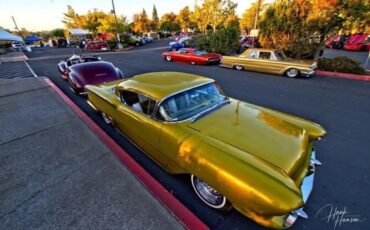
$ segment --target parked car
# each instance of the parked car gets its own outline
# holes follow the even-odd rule
[[[58,70],[61,75],[63,79],[67,80],[68,79],[68,75],[70,71],[69,68],[74,65],[77,64],[89,62],[93,62],[100,61],[101,59],[101,58],[97,56],[87,55],[72,55],[70,58],[60,61],[57,66]]]
[[[86,50],[97,51],[105,51],[110,50],[110,48],[107,42],[105,41],[90,41],[86,44],[85,48]]]
[[[336,35],[329,37],[325,42],[325,46],[328,48],[338,49],[342,49],[344,45],[347,41],[348,40],[348,36],[344,35]]]
[[[345,50],[352,51],[361,51],[370,50],[370,44],[367,42],[368,36],[367,34],[354,34],[356,35],[352,35],[349,39],[344,45],[343,49]]]
[[[227,210],[233,207],[244,215],[267,227],[284,228],[292,226],[299,217],[307,218],[303,208],[312,189],[316,165],[321,164],[316,158],[314,142],[327,134],[320,125],[307,120],[225,96],[215,80],[196,75],[176,72],[158,72],[143,74],[122,80],[94,86],[87,85],[88,104],[96,111],[101,113],[104,120],[107,124],[113,125],[138,146],[165,170],[172,174],[188,174],[196,195],[207,205],[218,210]]]
[[[283,52],[279,50],[272,49],[250,48],[238,56],[223,56],[221,60],[221,66],[230,68],[234,68],[238,70],[246,70],[281,75],[286,75],[287,77],[294,78],[299,76],[310,77],[314,74],[317,65],[315,62],[307,60],[296,60],[287,58]]]
[[[66,48],[68,45],[68,41],[65,39],[57,39],[56,42],[56,47],[59,48]]]
[[[112,81],[123,79],[123,75],[121,71],[116,67],[112,63],[103,61],[97,61],[93,62],[89,62],[77,64],[70,66],[67,78],[69,86],[72,92],[76,94],[86,94],[85,84],[86,85],[90,84],[95,85],[106,83]]]
[[[129,45],[139,46],[143,44],[143,40],[136,36],[131,36],[129,39],[128,44],[129,42]]]
[[[24,46],[21,42],[13,41],[11,44],[13,50],[16,51],[22,51]]]
[[[213,64],[219,64],[221,58],[220,54],[206,52],[206,51],[193,48],[182,48],[177,51],[162,52],[162,56],[163,58],[168,61],[179,61],[186,62],[192,64],[198,64],[202,65]]]
[[[184,37],[180,38],[177,42],[174,41],[169,43],[169,46],[167,48],[168,51],[176,51],[182,48],[185,48],[186,44],[186,41],[191,39],[191,37]]]

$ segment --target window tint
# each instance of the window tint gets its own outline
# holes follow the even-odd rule
[[[131,107],[135,110],[142,113],[146,114],[150,116],[153,112],[156,104],[156,101],[148,97],[134,92],[124,90],[122,91],[121,92],[121,100],[127,105]]]
[[[271,52],[259,52],[259,59],[270,59],[271,55]]]

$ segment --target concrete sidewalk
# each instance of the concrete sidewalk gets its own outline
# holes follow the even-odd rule
[[[143,186],[114,156],[111,152],[41,78],[26,78],[22,79],[0,79],[0,229],[140,229],[183,229],[183,227]]]

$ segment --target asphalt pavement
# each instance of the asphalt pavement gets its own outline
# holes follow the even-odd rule
[[[137,74],[159,71],[177,71],[197,74],[212,78],[218,81],[226,95],[249,102],[299,116],[316,122],[324,126],[328,133],[326,138],[316,143],[317,157],[324,164],[317,169],[314,189],[304,209],[310,218],[306,220],[299,220],[292,229],[367,229],[370,224],[370,181],[369,177],[370,125],[370,82],[352,80],[320,76],[315,76],[310,79],[292,79],[267,74],[227,69],[216,66],[202,66],[179,63],[165,62],[160,55],[170,40],[155,41],[151,44],[123,52],[100,53],[103,60],[109,61],[121,69],[125,77],[131,77]],[[234,210],[225,213],[212,210],[201,203],[192,190],[187,176],[172,176],[167,174],[127,140],[113,129],[105,125],[101,118],[90,109],[86,103],[86,99],[75,95],[69,91],[67,84],[58,74],[56,65],[59,61],[72,55],[72,49],[48,49],[40,52],[31,53],[29,63],[38,75],[47,76],[118,143],[138,162],[165,187],[170,191],[185,205],[213,229],[261,229],[261,227],[243,216]],[[339,215],[332,216],[335,210],[345,212],[344,217],[356,217],[359,221],[349,223],[348,219],[338,219]]]
[[[0,229],[153,229],[183,229],[182,225],[167,211],[119,161],[115,156],[45,82],[42,78],[29,77],[18,79],[0,79],[0,195]]]

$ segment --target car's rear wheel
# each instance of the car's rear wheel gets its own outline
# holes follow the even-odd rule
[[[291,68],[286,71],[286,76],[290,78],[294,78],[298,76],[300,72],[298,71],[300,70],[293,68]]]
[[[105,123],[109,125],[113,125],[113,121],[111,117],[105,113],[103,112],[101,112],[101,115]]]
[[[166,56],[166,60],[170,62],[172,60],[171,56]]]
[[[192,186],[195,192],[200,199],[207,205],[213,208],[218,210],[222,210],[226,211],[231,209],[231,204],[226,198],[226,197],[221,194],[216,190],[200,179],[193,175],[191,175],[191,180]]]
[[[234,67],[235,69],[240,71],[244,69],[244,67],[240,65],[237,65]]]

